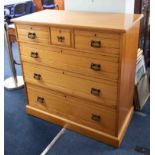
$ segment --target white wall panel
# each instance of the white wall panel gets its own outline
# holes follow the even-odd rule
[[[104,12],[119,12],[123,13],[125,12],[129,13],[133,13],[134,4],[134,0],[64,0],[65,4],[65,10],[70,10],[83,11],[87,11]]]

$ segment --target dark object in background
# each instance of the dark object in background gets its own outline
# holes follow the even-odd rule
[[[146,71],[150,66],[150,0],[136,0],[135,3],[135,8],[134,13],[142,14],[140,13],[144,14],[144,18],[141,21],[141,26],[139,40],[139,48],[142,48],[143,50],[145,61]],[[149,72],[148,75],[149,77]]]
[[[145,155],[150,155],[150,149],[139,146],[136,146],[135,148],[135,152],[136,151]]]
[[[54,0],[42,0],[43,9],[55,9],[57,7],[59,10],[58,5],[56,5]]]
[[[25,13],[28,14],[35,12],[35,5],[32,1],[28,1],[26,2],[25,3],[26,7],[25,8]]]
[[[24,3],[19,3],[10,5],[4,6],[5,10],[4,8],[5,11],[4,12],[5,17],[4,17],[5,19],[5,23],[6,21],[9,25],[11,22],[10,20],[13,18],[19,17],[21,16],[35,12],[35,6],[32,1],[27,1]]]
[[[25,9],[26,11],[26,4],[24,3],[19,3],[14,5],[10,6],[12,5],[9,6],[10,14],[8,14],[4,16],[5,20],[5,22],[7,22],[9,24],[13,23],[11,21],[12,17],[13,18],[19,17],[25,15],[26,14]],[[5,10],[7,7],[8,6],[5,6]]]
[[[137,85],[135,85],[134,101],[134,106],[135,110],[139,111],[142,110],[142,109],[147,101],[149,97],[149,86],[148,81],[147,74],[144,74],[140,80],[138,81]]]
[[[142,49],[138,49],[137,56],[136,68],[135,83],[134,100],[134,106],[135,110],[139,111],[142,110],[142,109],[147,101],[149,97],[149,86],[148,77],[146,73],[145,65],[144,54],[143,56],[143,51]]]
[[[13,18],[19,17],[25,15],[26,14],[25,9],[26,11],[26,4],[24,3],[17,3],[19,4],[15,4],[14,9],[14,11],[12,15],[10,16]]]

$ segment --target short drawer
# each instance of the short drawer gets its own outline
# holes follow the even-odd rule
[[[119,49],[120,47],[120,45],[119,34],[100,33],[98,32],[90,32],[75,30],[75,48],[80,49],[86,50],[101,51],[107,51],[107,47],[108,48],[111,48],[108,50],[109,52],[109,54],[118,54],[116,55],[120,54],[118,52],[120,51],[116,50],[112,50],[115,49]]]
[[[45,47],[46,46],[39,46],[28,44],[22,44],[21,42],[20,46],[21,56],[23,61],[25,61],[45,65],[56,68],[65,70],[90,76],[96,78],[105,79],[118,80],[118,63],[116,58],[112,58],[107,56],[101,56],[97,59],[90,58],[84,56],[84,53],[81,53],[81,55],[76,55],[77,51],[71,51],[62,49]]]
[[[50,29],[51,33],[51,44],[63,46],[71,47],[72,39],[72,34],[71,36],[72,32],[72,31],[68,29],[55,28],[51,27]]]
[[[50,34],[49,27],[43,26],[39,26],[23,25],[16,25],[17,29],[17,34],[19,42],[20,41],[26,42],[30,42],[46,44],[50,44]]]
[[[116,106],[117,98],[117,85],[100,82],[93,81],[78,77],[76,74],[71,73],[60,70],[55,69],[41,66],[24,62],[23,65],[25,80],[28,82],[36,84],[41,86],[46,87],[53,89],[56,89],[63,92],[69,92],[70,94],[74,94],[81,97],[92,100],[100,104],[111,106]]]
[[[69,107],[67,107],[67,103],[65,95],[63,93],[59,93],[51,90],[42,88],[43,87],[38,87],[34,85],[28,83],[26,84],[27,88],[28,100],[29,101],[28,104],[33,107],[38,109],[43,110],[50,113],[56,114],[60,116],[66,117],[69,116]]]

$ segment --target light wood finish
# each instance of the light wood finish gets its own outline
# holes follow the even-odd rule
[[[134,85],[135,71],[139,29],[139,23],[142,15],[119,14],[113,13],[94,13],[70,11],[58,11],[46,10],[19,18],[13,19],[16,25],[17,37],[19,44],[20,53],[28,98],[28,102],[26,106],[27,113],[32,115],[63,126],[106,143],[117,147],[120,145],[133,114],[133,105],[132,107]],[[30,37],[34,37],[35,32],[40,39],[34,40],[26,38],[28,32],[31,32]]]
[[[71,46],[71,42],[72,38],[71,40],[72,34],[71,30],[67,29],[55,28],[51,27],[50,29],[51,33],[51,43],[55,45],[66,46],[70,47]]]
[[[104,143],[109,144],[116,147],[119,147],[126,130],[127,127],[132,117],[132,113],[133,111],[130,113],[128,113],[128,117],[126,117],[126,122],[125,126],[122,126],[125,128],[122,128],[122,133],[121,131],[118,137],[114,136],[111,135],[104,132],[99,131],[94,128],[94,129],[91,128],[87,126],[83,125],[79,123],[74,122],[76,121],[71,121],[62,117],[60,117],[51,113],[46,112],[36,108],[31,107],[33,106],[26,105],[26,112],[31,115],[38,117],[53,123],[53,122],[66,128],[70,129],[74,131],[80,132],[80,133],[85,135],[96,139]]]
[[[16,42],[16,34],[14,24],[10,25],[8,28],[8,32],[10,44],[13,44],[11,43]]]
[[[49,44],[50,42],[50,38],[49,27],[43,26],[37,26],[29,25],[25,25],[19,24],[21,25],[17,25],[18,40],[20,41],[27,42],[41,43],[45,44]],[[34,34],[34,38],[30,38],[31,36],[29,38],[29,34],[32,35],[30,34]]]
[[[43,10],[42,12],[38,12],[33,14],[24,16],[19,18],[13,19],[12,21],[16,23],[24,23],[31,24],[31,23],[39,25],[51,25],[55,27],[56,26],[63,26],[79,28],[84,28],[85,30],[89,29],[98,30],[105,30],[119,32],[125,32],[129,30],[133,25],[143,17],[143,15],[136,14],[132,14],[112,13],[106,13],[88,12],[70,11],[66,11],[58,10],[60,11],[54,10]]]
[[[83,57],[85,56],[82,52],[81,55],[77,56],[75,51],[72,51],[55,48],[48,48],[45,46],[39,46],[28,44],[20,44],[20,48],[22,60],[28,62],[34,63],[37,64],[41,64],[55,68],[65,70],[90,76],[97,78],[104,79],[109,79],[117,81],[118,79],[118,61],[116,58],[104,56],[100,56],[100,59],[95,59],[87,57]],[[99,65],[99,70],[94,70],[93,66],[98,65]],[[34,52],[37,53],[37,58],[34,58],[33,55]]]
[[[106,132],[110,134],[115,135],[115,111],[102,108],[98,106],[93,106],[87,103],[89,101],[80,100],[70,96],[42,88],[42,91],[38,90],[39,87],[32,86],[34,85],[27,84],[29,103],[29,105],[33,107],[38,109],[43,110],[49,113],[53,113],[57,115],[73,121],[75,121],[84,125],[88,126],[92,128],[95,128],[103,132]],[[94,120],[93,121],[92,116],[98,116],[101,118],[98,120]],[[41,101],[38,99],[42,99]]]
[[[129,125],[130,121],[131,121],[134,110],[134,108],[132,105],[131,108],[128,109],[128,112],[126,112],[126,116],[122,125],[121,129],[119,131],[118,137],[119,141],[118,142],[118,146],[120,146],[123,138]]]
[[[110,39],[119,40],[120,38],[120,33],[114,33],[108,32],[104,31],[106,32],[102,31],[92,31],[80,30],[76,30],[75,32],[75,36],[78,35],[92,38],[96,38],[94,37],[99,38]]]
[[[102,48],[114,48],[119,49],[120,44],[119,35],[117,34],[113,34],[103,33],[99,34],[101,33],[89,32],[91,33],[85,32],[85,33],[82,31],[75,31],[75,48],[80,49],[90,50],[101,51],[104,49]]]
[[[51,90],[47,90],[43,88],[40,91],[40,88],[32,85],[28,83],[27,86],[28,93],[29,105],[35,108],[37,108],[41,110],[47,111],[47,112],[56,114],[63,117],[67,118],[68,115],[69,117],[69,106],[68,108],[65,94],[56,92]]]
[[[68,74],[70,73],[59,70],[53,69],[47,70],[45,67],[38,65],[31,64],[23,62],[24,73],[25,79],[28,82],[30,82],[35,84],[44,85],[49,88],[54,88],[51,86],[57,86],[61,88],[69,89],[70,90],[75,94],[79,92],[85,96],[85,95],[91,99],[95,100],[97,102],[104,104],[106,104],[106,101],[110,100],[115,101],[112,103],[116,104],[117,96],[117,87],[112,85],[109,85],[105,83],[100,83],[95,81],[91,81],[86,79],[82,79],[77,77],[73,74]],[[100,90],[100,92],[99,96],[95,96],[94,94],[91,94],[91,90],[94,89]],[[34,74],[38,74],[41,76],[39,81],[34,78]]]
[[[112,109],[106,109],[102,107],[96,105],[94,106],[89,102],[85,100],[77,99],[76,99],[73,97],[67,96],[67,100],[70,106],[71,106],[71,110],[69,111],[72,111],[71,116],[71,120],[89,127],[94,128],[100,131],[105,132],[112,135],[115,135],[116,115],[115,111]],[[97,121],[96,119],[93,119],[93,117],[97,117]],[[99,121],[98,119],[99,116]]]
[[[140,22],[137,22],[127,33],[123,34],[121,40],[121,44],[120,71],[120,75],[119,79],[120,83],[118,92],[119,96],[118,112],[118,131],[117,133],[119,134],[123,124],[124,124],[125,117],[129,111],[132,107],[134,91],[135,79],[135,74],[136,62],[138,45],[139,29]],[[131,44],[132,46],[132,51],[131,48]],[[126,82],[127,81],[129,82]]]

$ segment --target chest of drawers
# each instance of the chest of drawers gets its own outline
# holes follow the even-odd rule
[[[133,97],[136,56],[138,45],[139,25],[142,15],[117,14],[73,12],[69,11],[44,10],[30,15],[14,19],[19,47],[26,90],[27,98],[26,112],[32,115],[54,123],[58,124],[67,128],[114,146],[119,146],[121,142],[131,118],[133,111],[132,101]]]

